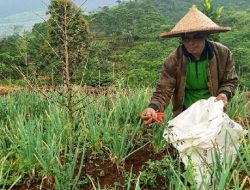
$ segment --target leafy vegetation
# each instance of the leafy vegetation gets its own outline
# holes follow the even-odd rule
[[[76,13],[72,25],[77,26],[73,30],[78,31],[81,37],[77,37],[73,43],[80,45],[82,47],[77,47],[72,44],[71,55],[78,57],[75,72],[75,76],[73,81],[76,83],[80,81],[83,74],[85,83],[92,86],[106,86],[123,81],[124,85],[135,86],[139,85],[144,86],[153,86],[158,79],[158,74],[163,62],[170,52],[174,50],[179,44],[178,39],[174,39],[162,41],[158,38],[160,33],[171,29],[174,25],[185,13],[193,4],[195,4],[214,19],[218,21],[219,24],[232,27],[232,31],[211,38],[221,42],[229,47],[233,52],[235,56],[236,66],[237,71],[240,76],[242,86],[249,86],[249,34],[248,30],[249,26],[249,3],[243,0],[239,1],[232,0],[228,1],[206,1],[202,2],[197,0],[190,1],[156,0],[151,1],[147,0],[139,1],[122,1],[116,6],[110,8],[106,6],[98,12],[94,12],[87,16],[82,16],[76,7],[71,10]],[[12,79],[17,82],[23,77],[16,71],[15,66],[20,66],[23,71],[32,78],[36,78],[37,82],[41,84],[58,84],[62,81],[59,76],[60,67],[55,57],[61,42],[58,35],[50,36],[57,33],[55,24],[52,23],[58,19],[52,13],[52,4],[49,9],[50,17],[48,21],[34,26],[32,32],[19,36],[18,31],[12,36],[6,37],[0,40],[0,67],[1,83],[8,83]],[[80,27],[81,23],[85,24],[88,20],[91,40],[87,43],[83,42],[86,38],[80,30],[87,30]],[[87,67],[81,66],[83,62],[87,63]],[[207,6],[210,4],[214,6]]]
[[[170,30],[174,25],[194,3],[212,18],[217,20],[222,25],[231,26],[233,31],[213,37],[229,47],[235,55],[236,66],[240,79],[241,90],[237,91],[229,106],[228,111],[229,116],[244,126],[248,128],[247,113],[247,101],[244,88],[249,86],[250,50],[249,19],[249,3],[245,0],[224,0],[218,1],[206,0],[202,2],[197,0],[149,0],[119,1],[118,5],[110,8],[106,7],[99,11],[86,16],[74,5],[73,1],[53,0],[48,8],[49,20],[35,25],[32,31],[21,35],[16,31],[14,35],[0,39],[0,84],[15,84],[27,86],[27,84],[33,83],[42,89],[41,93],[27,90],[17,91],[5,96],[0,96],[0,188],[4,189],[23,184],[39,184],[40,188],[61,189],[139,189],[143,188],[154,189],[200,189],[196,185],[192,166],[183,169],[177,155],[173,157],[165,152],[170,147],[162,137],[164,128],[155,123],[146,129],[138,116],[147,105],[152,93],[152,88],[145,88],[154,86],[157,80],[162,63],[165,59],[179,44],[179,39],[159,40],[159,33]],[[223,163],[217,158],[212,169],[212,179],[211,184],[202,184],[207,188],[218,189],[244,189],[249,187],[250,154],[249,135],[242,143],[235,162]],[[116,181],[102,185],[99,180],[113,172],[117,172]],[[145,157],[139,157],[142,165],[137,168],[133,156],[147,149]],[[164,121],[171,119],[171,105],[165,112],[167,116]],[[80,87],[81,84],[97,87],[94,92],[85,87]],[[77,89],[67,96],[67,89]],[[49,100],[43,99],[49,95]],[[68,131],[70,119],[70,134]],[[109,86],[100,91],[104,86]]]
[[[94,165],[97,169],[99,165],[90,158],[100,158],[104,165],[108,165],[118,169],[120,178],[127,178],[127,183],[121,185],[124,187],[135,186],[136,181],[141,188],[159,189],[168,187],[171,189],[182,189],[191,185],[191,188],[196,188],[192,172],[192,168],[186,168],[185,173],[178,157],[173,158],[164,152],[165,156],[160,160],[146,160],[139,173],[132,169],[126,170],[124,165],[127,159],[134,154],[145,147],[145,142],[149,142],[149,145],[153,147],[151,154],[157,155],[165,151],[168,145],[165,141],[160,142],[162,134],[161,130],[158,136],[156,128],[163,129],[161,126],[156,125],[146,129],[142,124],[137,114],[146,106],[152,90],[143,88],[141,89],[124,91],[124,89],[112,88],[107,95],[88,95],[86,101],[92,103],[83,110],[78,112],[77,118],[74,122],[73,141],[70,143],[67,131],[67,113],[64,107],[44,100],[39,94],[33,92],[27,91],[14,92],[6,97],[0,97],[0,132],[1,136],[0,143],[0,183],[1,187],[9,187],[13,184],[21,184],[25,181],[29,181],[32,184],[38,181],[41,187],[46,187],[50,182],[49,180],[51,176],[56,180],[54,184],[56,189],[78,189],[87,185],[89,190],[92,185],[91,180],[94,184],[98,184],[98,179],[92,178],[90,173],[85,173],[87,164]],[[213,185],[217,184],[228,189],[235,187],[242,189],[247,186],[248,182],[250,157],[249,152],[249,139],[245,139],[242,143],[241,148],[238,153],[238,161],[225,166],[216,165],[214,173],[215,173]],[[246,119],[243,114],[246,114],[246,100],[242,92],[237,92],[237,95],[232,100],[229,113],[232,118],[246,125]],[[96,170],[100,178],[108,174],[101,170]],[[55,93],[51,92],[50,95],[56,99],[61,98]],[[76,95],[79,99],[84,96],[84,92],[80,92]],[[167,116],[171,111],[169,107],[166,111]],[[235,107],[236,104],[241,110]],[[158,140],[151,137],[158,137]],[[165,120],[169,119],[170,115]]]

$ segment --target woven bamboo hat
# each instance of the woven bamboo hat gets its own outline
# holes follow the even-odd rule
[[[200,11],[194,6],[190,9],[190,10],[175,26],[170,32],[165,32],[160,35],[161,38],[165,38],[178,37],[185,33],[200,32],[212,33],[225,32],[229,31],[232,29],[229,27],[223,27],[219,26],[215,23],[213,21]]]

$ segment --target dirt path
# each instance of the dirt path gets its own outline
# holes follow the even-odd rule
[[[12,89],[2,86],[0,86],[0,96],[2,96],[7,95],[10,91]]]

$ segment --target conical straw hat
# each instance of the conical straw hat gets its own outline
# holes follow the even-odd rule
[[[216,33],[219,32],[226,32],[232,29],[229,27],[220,27],[204,14],[200,11],[194,6],[190,9],[190,10],[175,26],[170,32],[165,32],[160,35],[161,38],[165,38],[178,37],[185,33],[198,32]]]

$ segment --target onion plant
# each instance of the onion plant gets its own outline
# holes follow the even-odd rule
[[[123,91],[118,89],[117,91],[106,96],[102,96],[96,97],[95,101],[86,109],[83,121],[85,125],[88,130],[88,142],[94,152],[99,151],[102,149],[104,150],[108,148],[113,161],[117,163],[124,159],[129,153],[135,145],[135,140],[138,144],[142,137],[142,124],[140,120],[139,116],[141,112],[146,106],[146,100],[145,96],[149,96],[149,91],[144,91],[140,90],[136,91],[130,90]]]
[[[234,96],[230,102],[227,112],[230,118],[242,123],[242,120],[244,124],[246,123],[243,121],[247,119],[247,100],[248,102],[246,95],[246,91],[244,90],[237,89]]]
[[[72,133],[72,142],[68,138],[67,128],[68,124],[67,117],[67,112],[64,107],[53,103],[53,100],[64,98],[56,93],[50,93],[51,101],[47,101],[35,93],[26,91],[20,92],[15,92],[5,97],[0,97],[0,185],[2,189],[7,189],[26,180],[43,179],[46,177],[53,176],[55,180],[55,189],[79,189],[87,177],[83,173],[85,153],[87,150],[99,156],[105,156],[104,153],[108,153],[112,161],[119,168],[127,158],[144,146],[145,142],[153,145],[154,153],[160,153],[164,148],[166,144],[163,140],[162,133],[164,129],[162,126],[144,127],[139,116],[147,105],[152,91],[149,89],[118,89],[106,95],[85,96],[85,94],[80,92],[76,95],[75,99],[85,99],[87,102],[80,101],[77,107],[78,111],[74,118]],[[206,175],[202,176],[203,187],[214,189],[244,189],[249,182],[250,170],[250,135],[243,140],[240,147],[237,151],[236,160],[232,159],[227,155],[227,163],[222,163],[220,159],[220,155],[216,152],[213,165],[210,169],[211,180],[208,183]],[[166,186],[170,189],[200,189],[195,182],[194,168],[190,165],[183,170],[181,166],[181,161],[168,157],[170,160],[168,167],[168,175],[165,180]],[[247,110],[245,106],[246,100],[243,92],[236,91],[236,95],[231,101],[228,111],[229,116],[237,121],[245,120]],[[137,183],[137,188],[143,187],[143,176],[139,175],[136,181],[131,172],[128,183],[123,186],[128,189]],[[167,116],[164,121],[166,122],[171,118],[171,106],[165,112]],[[97,185],[96,185],[95,189],[104,189]],[[149,135],[144,135],[147,131]],[[41,187],[45,184],[44,180]],[[242,122],[247,125],[247,122]]]
[[[161,152],[166,148],[168,147],[168,143],[163,137],[163,133],[167,123],[172,117],[172,105],[170,105],[165,111],[164,125],[162,126],[156,123],[151,124],[149,128],[148,126],[147,133],[148,139],[149,139],[151,144],[152,144],[154,152],[157,154]]]
[[[111,100],[112,110],[110,110],[110,118],[112,118],[108,124],[109,128],[110,140],[107,145],[110,153],[109,154],[112,162],[119,166],[119,164],[123,162],[135,146],[135,142],[136,136],[140,135],[140,129],[142,128],[142,124],[139,118],[139,114],[135,112],[139,102],[138,95],[136,96],[128,94],[120,93],[122,94],[113,95]],[[134,104],[135,101],[138,104]]]

